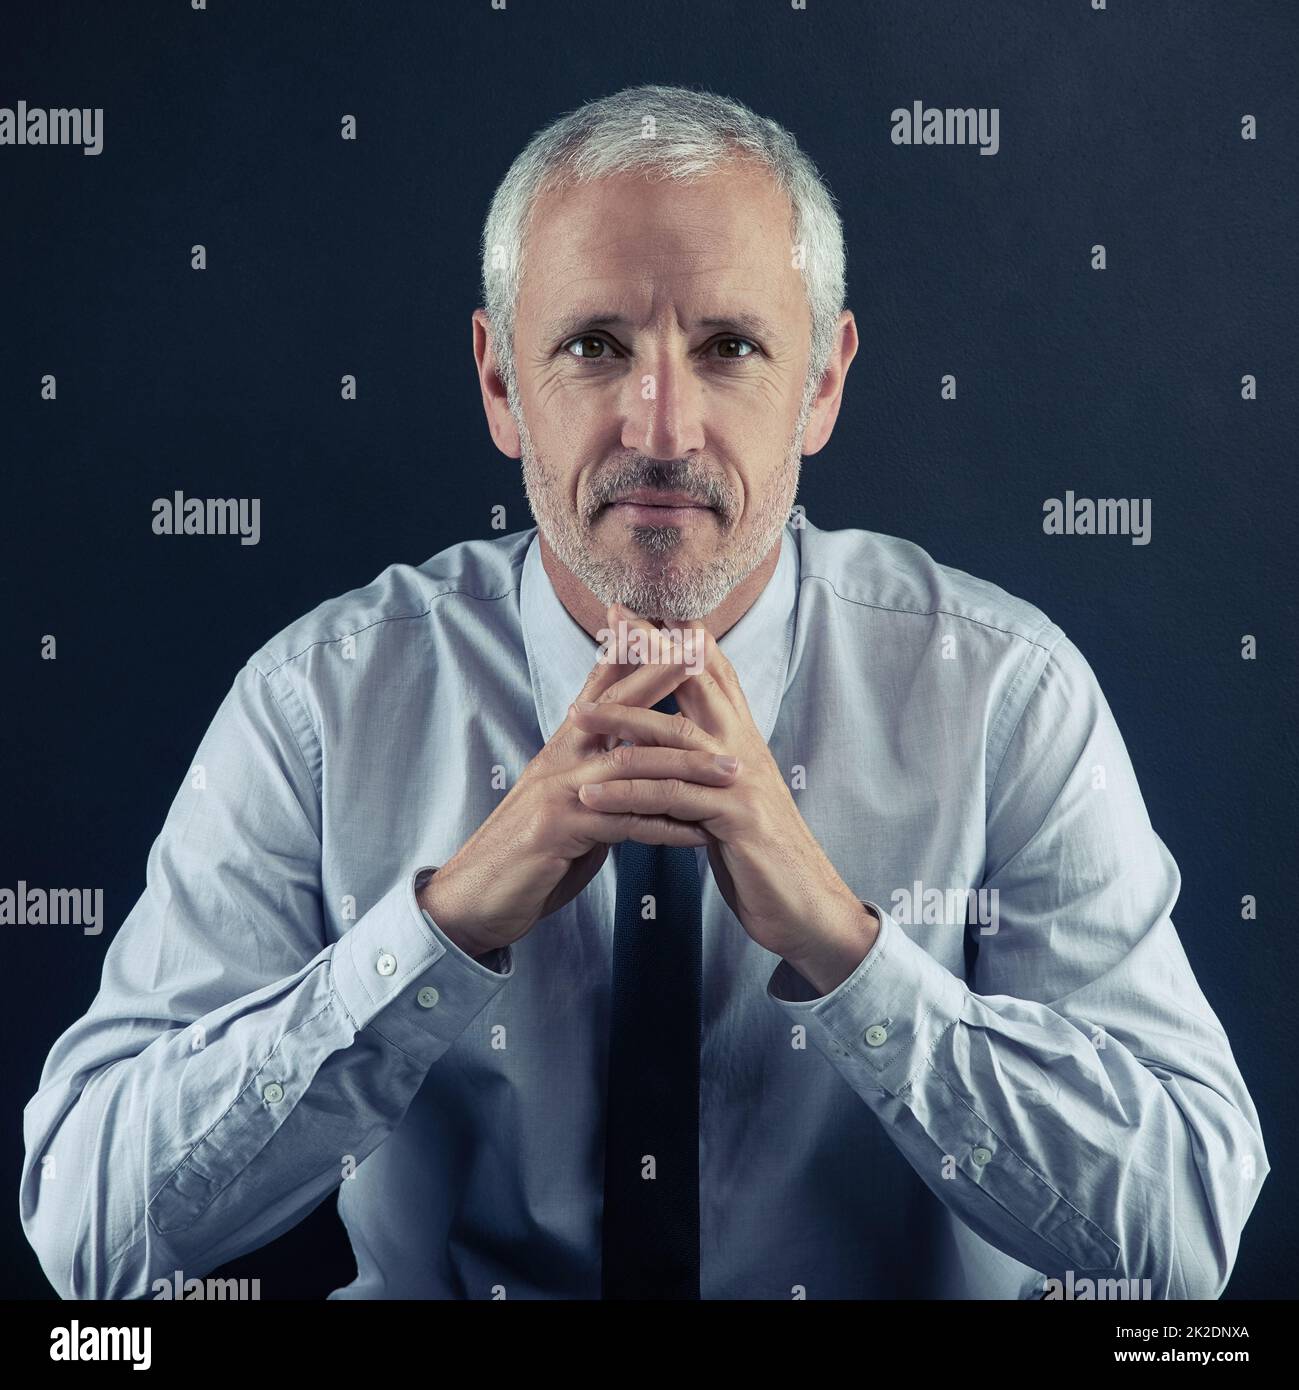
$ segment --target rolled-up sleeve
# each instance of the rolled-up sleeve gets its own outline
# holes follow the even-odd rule
[[[149,855],[146,888],[106,952],[100,990],[86,1013],[55,1042],[24,1117],[25,1156],[20,1191],[21,1221],[48,1277],[62,1297],[139,1298],[178,1269],[191,1278],[269,1241],[304,1218],[398,1125],[427,1072],[513,974],[509,950],[484,963],[462,952],[420,909],[415,893],[416,865],[394,864],[390,886],[338,941],[328,941],[321,913],[320,794],[296,732],[262,671],[245,666],[211,723]]]
[[[1223,1030],[1195,978],[1171,918],[1181,882],[1174,860],[1151,826],[1125,746],[1094,675],[1073,644],[1061,636],[1049,654],[998,766],[989,769],[986,803],[986,864],[979,901],[993,912],[968,928],[979,944],[971,986],[923,949],[924,926],[904,925],[877,904],[881,933],[860,966],[832,992],[821,997],[784,961],[774,971],[767,990],[872,1110],[929,1188],[984,1240],[1049,1277],[1149,1280],[1148,1296],[1161,1299],[1217,1298],[1229,1279],[1243,1229],[1269,1168],[1256,1111]]]

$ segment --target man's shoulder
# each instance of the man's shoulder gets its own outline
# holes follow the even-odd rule
[[[825,530],[808,523],[798,533],[801,557],[800,582],[819,581],[841,603],[896,616],[900,622],[940,618],[959,619],[1048,650],[1057,646],[1064,634],[1040,608],[991,582],[937,561],[919,545],[900,537],[854,528]]]
[[[319,647],[359,638],[363,634],[386,635],[393,626],[438,617],[441,604],[456,598],[470,603],[499,604],[517,592],[523,561],[536,528],[497,537],[465,540],[447,547],[419,565],[394,562],[368,583],[328,599],[281,629],[257,651],[249,663],[266,675]]]

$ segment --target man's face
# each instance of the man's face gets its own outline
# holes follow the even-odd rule
[[[560,561],[604,603],[619,602],[651,618],[681,620],[706,616],[760,563],[777,541],[797,491],[810,343],[810,315],[801,274],[792,260],[789,202],[766,173],[744,163],[685,185],[625,174],[542,195],[528,234],[514,335],[517,388],[513,413],[520,432],[525,488],[537,524]]]

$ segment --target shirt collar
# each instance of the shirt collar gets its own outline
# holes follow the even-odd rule
[[[539,726],[546,742],[567,716],[567,708],[579,693],[600,651],[600,644],[573,619],[554,590],[541,558],[539,534],[535,533],[524,558],[520,587],[521,623]],[[719,647],[735,669],[756,724],[766,742],[770,740],[786,684],[796,620],[799,572],[798,546],[787,524],[782,531],[780,556],[776,568],[755,602],[719,641]]]

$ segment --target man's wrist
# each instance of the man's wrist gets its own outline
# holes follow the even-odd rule
[[[441,895],[436,891],[440,884],[436,869],[421,871],[415,879],[415,892],[417,904],[455,946],[467,955],[476,959],[490,952],[495,947],[479,942],[468,927],[443,916],[445,905]]]
[[[833,991],[858,969],[873,947],[882,925],[872,908],[854,897],[843,914],[830,925],[822,927],[812,942],[795,956],[785,956],[787,963],[823,997]]]

